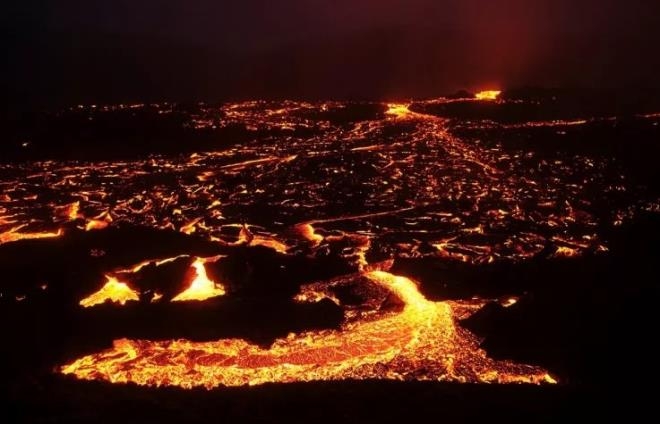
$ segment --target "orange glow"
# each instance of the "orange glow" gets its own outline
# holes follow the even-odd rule
[[[189,235],[194,233],[196,230],[196,224],[198,224],[201,220],[201,218],[197,218],[188,223],[181,227],[180,231],[184,233]]]
[[[79,218],[80,216],[79,212],[80,206],[80,202],[78,201],[73,203],[67,207],[67,216],[69,220],[73,221]]]
[[[103,229],[108,227],[112,223],[113,219],[108,211],[106,211],[97,216],[92,219],[88,220],[85,226],[85,231],[98,230]]]
[[[109,224],[108,222],[99,220],[94,220],[94,219],[88,221],[85,226],[85,230],[88,231],[94,230],[98,230],[106,228]]]
[[[287,245],[273,238],[260,236],[261,235],[254,235],[252,239],[249,244],[253,246],[262,246],[270,248],[282,254],[286,254],[288,249]]]
[[[180,255],[175,257],[158,260],[147,260],[135,265],[130,268],[126,270],[122,270],[119,272],[124,272],[137,273],[145,267],[151,265],[160,266],[164,264],[170,263],[176,260],[181,258],[188,257],[188,255]]]
[[[397,104],[393,103],[387,105],[388,109],[385,113],[388,115],[392,116],[397,119],[402,119],[408,117],[413,113],[409,109],[409,105],[403,104]]]
[[[46,232],[24,233],[18,231],[24,226],[19,226],[8,231],[0,234],[0,244],[17,241],[20,240],[35,239],[52,238],[59,237],[64,233],[61,229],[56,232]]]
[[[478,100],[485,100],[490,101],[497,100],[501,93],[501,91],[497,90],[485,90],[487,91],[482,91],[475,94],[475,98]]]
[[[579,251],[575,248],[570,247],[566,246],[558,246],[556,251],[553,255],[553,257],[562,258],[566,258],[575,257],[579,255]]]
[[[207,258],[196,258],[191,266],[195,273],[189,288],[184,291],[171,300],[174,301],[190,301],[204,300],[225,294],[224,287],[215,283],[209,279],[204,268],[204,264],[217,261],[221,256]],[[79,304],[84,307],[88,307],[101,304],[108,300],[123,305],[128,301],[133,300],[139,300],[139,293],[133,290],[124,283],[118,281],[116,277],[106,276],[108,282],[97,292],[80,301]],[[144,267],[152,265],[159,266],[172,262],[180,258],[188,257],[188,255],[180,255],[180,256],[158,260],[148,260],[126,269],[118,269],[114,272],[119,274],[140,272]],[[163,297],[162,293],[154,293],[150,302],[158,301]]]
[[[114,277],[106,275],[107,283],[98,291],[79,302],[80,305],[87,308],[93,306],[105,303],[106,301],[110,301],[114,303],[118,303],[122,305],[129,301],[138,301],[139,297],[138,293],[130,288],[127,284],[120,282]]]
[[[219,259],[220,257],[209,259],[196,258],[192,265],[195,270],[195,276],[189,288],[179,294],[172,299],[172,301],[176,301],[205,300],[210,298],[224,295],[226,293],[224,287],[221,285],[217,284],[208,278],[204,265],[206,263]]]
[[[520,124],[516,124],[502,125],[503,128],[511,129],[522,128],[549,127],[564,127],[579,126],[587,124],[590,121],[582,119],[576,120],[563,120],[541,121],[537,121],[527,122]]]
[[[279,253],[286,254],[289,247],[284,243],[283,243],[272,236],[267,235],[255,234],[251,232],[247,225],[243,225],[240,230],[238,238],[234,245],[241,245],[243,244],[253,246],[261,246],[271,248]],[[218,241],[222,241],[219,238]]]
[[[75,202],[61,206],[55,206],[54,209],[56,214],[59,219],[70,221],[74,221],[81,217],[80,210],[80,200]],[[36,196],[34,198],[30,200],[36,200]]]
[[[240,230],[239,233],[238,240],[237,238],[236,244],[250,244],[254,237],[252,233],[247,226],[248,225],[243,225]]]
[[[428,301],[419,291],[415,283],[407,278],[382,271],[373,271],[363,274],[363,278],[388,290],[405,304],[402,312],[378,312],[375,317],[346,322],[339,331],[331,330],[293,334],[277,340],[270,348],[266,349],[239,339],[225,339],[208,342],[175,341],[116,340],[112,349],[83,357],[61,368],[61,372],[89,380],[105,380],[116,383],[132,382],[149,386],[178,386],[182,388],[255,385],[274,382],[352,379],[385,379],[402,380],[410,378],[421,380],[475,382],[524,383],[540,384],[557,382],[539,367],[492,360],[480,349],[475,338],[455,325],[450,303]]]
[[[504,307],[510,307],[516,304],[519,300],[519,298],[517,297],[510,297],[501,302],[501,305]]]
[[[219,126],[241,124],[254,129],[309,128],[324,132],[331,144],[316,138],[293,140],[290,147],[265,144],[264,149],[245,146],[172,158],[161,157],[90,164],[58,162],[32,163],[25,182],[9,178],[0,197],[0,244],[30,238],[58,237],[56,230],[65,222],[75,222],[78,229],[95,230],[126,224],[178,231],[233,247],[237,241],[225,229],[243,225],[243,219],[236,216],[237,207],[264,201],[275,206],[273,220],[287,225],[261,223],[250,238],[239,236],[238,243],[271,248],[283,254],[297,249],[299,243],[316,249],[336,234],[358,231],[373,240],[390,231],[401,232],[400,217],[406,216],[407,231],[434,233],[431,222],[442,221],[442,230],[432,239],[438,252],[418,252],[419,241],[388,246],[394,255],[432,255],[469,263],[496,262],[527,259],[542,251],[543,238],[565,233],[567,225],[579,218],[582,224],[568,231],[572,239],[581,236],[579,228],[597,228],[598,218],[585,213],[590,206],[581,207],[579,217],[556,201],[559,193],[565,193],[575,205],[599,182],[594,178],[576,179],[576,172],[594,172],[608,163],[587,157],[549,163],[546,170],[559,176],[550,183],[538,175],[532,177],[522,171],[533,152],[513,153],[500,146],[487,149],[465,139],[453,130],[457,121],[422,112],[456,99],[438,99],[407,102],[377,103],[385,118],[357,122],[343,129],[330,122],[309,119],[309,112],[352,107],[344,102],[307,103],[286,101],[274,106],[258,101],[222,105],[222,124],[213,117],[216,109],[203,110],[195,119]],[[505,124],[479,120],[459,124],[473,130],[497,128],[526,130],[535,127],[557,128],[558,135],[567,128],[615,119],[616,117],[534,121]],[[329,212],[338,192],[333,179],[345,175],[360,183],[365,202],[353,203],[343,211]],[[328,161],[318,170],[320,179],[308,180],[300,165],[317,157],[342,157],[345,148],[360,155],[360,162]],[[179,176],[145,191],[145,164],[174,173]],[[586,246],[569,243],[576,257],[588,250],[602,251],[598,233]],[[249,174],[248,183],[234,188],[225,185],[226,177],[243,173]],[[59,189],[61,200],[40,195],[42,188],[50,184]],[[457,199],[473,204],[471,212],[452,205],[445,211],[442,202],[453,205]],[[522,193],[531,193],[540,200],[537,206],[525,204]],[[541,223],[549,228],[549,234],[521,229]],[[507,243],[494,243],[493,229],[507,234]],[[179,177],[189,174],[204,177],[181,186]],[[416,146],[431,146],[431,154],[415,157]],[[617,191],[626,190],[628,183],[619,178],[610,185]],[[345,256],[354,256],[360,247],[349,241]],[[376,176],[360,182],[362,165]],[[292,184],[280,190],[275,181],[286,181],[291,173]],[[468,233],[466,227],[484,224],[481,233]],[[386,230],[381,224],[390,217],[399,222]],[[493,97],[496,89],[477,94],[479,98]],[[429,214],[419,214],[418,205],[429,205]],[[402,195],[402,187],[415,196],[414,202]],[[569,249],[560,249],[555,256],[571,256]],[[495,194],[504,203],[491,209]],[[312,226],[323,225],[326,231],[318,235]],[[473,214],[469,222],[461,222],[466,213]],[[405,121],[405,129],[391,126]],[[653,120],[657,113],[640,117]],[[553,247],[565,245],[551,240]],[[520,220],[524,226],[510,225]],[[568,180],[580,182],[566,186]],[[616,217],[615,226],[624,221]],[[417,178],[418,172],[428,176]]]
[[[205,107],[194,113],[189,129],[240,128],[250,142],[213,145],[212,151],[93,162],[57,160],[4,165],[0,198],[0,243],[72,235],[62,248],[86,247],[81,252],[97,266],[118,266],[123,269],[102,269],[109,281],[96,295],[100,303],[110,300],[117,304],[141,298],[140,308],[150,308],[149,300],[166,309],[168,301],[198,301],[228,294],[232,286],[214,278],[206,264],[216,259],[195,257],[208,250],[250,260],[263,254],[292,273],[320,259],[322,275],[351,269],[361,274],[303,286],[294,298],[297,302],[317,302],[327,298],[344,311],[342,329],[299,333],[280,338],[269,348],[234,339],[194,342],[183,340],[117,340],[114,349],[85,357],[64,369],[81,378],[188,387],[354,378],[411,379],[476,382],[555,382],[540,368],[488,359],[475,337],[454,323],[491,301],[516,310],[516,297],[459,303],[427,301],[408,278],[374,271],[367,261],[373,258],[409,259],[421,266],[459,262],[466,264],[503,264],[555,258],[570,258],[607,250],[600,232],[611,215],[616,226],[633,220],[642,202],[628,203],[626,190],[635,193],[633,182],[601,155],[547,155],[530,143],[516,144],[489,140],[503,129],[521,129],[516,135],[538,126],[558,135],[611,118],[593,118],[505,123],[483,119],[462,119],[443,112],[445,103],[468,101],[464,98],[371,104],[361,112],[362,105],[349,102],[241,102]],[[115,261],[117,239],[129,249],[141,233],[131,234],[131,228],[145,229],[144,238],[173,241],[166,249],[150,245],[129,263]],[[184,281],[167,281],[167,288],[151,286],[154,268],[179,258],[184,271],[190,265]],[[492,106],[515,104],[493,89],[475,94],[474,102]],[[374,296],[358,307],[342,303],[346,291],[334,290],[336,282],[351,292],[363,282],[368,288],[350,299]],[[602,202],[591,202],[594,192],[614,197],[615,215],[595,213]],[[115,225],[122,231],[81,235],[78,230],[99,230]],[[142,282],[139,293],[120,281]],[[111,293],[123,291],[127,294],[115,301]],[[391,293],[386,299],[376,298],[383,292]],[[178,283],[180,293],[168,289]]]
[[[323,241],[323,236],[316,233],[314,227],[310,223],[300,224],[294,228],[295,233],[305,240],[309,241],[313,248],[317,246]]]

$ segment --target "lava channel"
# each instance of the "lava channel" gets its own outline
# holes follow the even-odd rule
[[[430,302],[420,293],[414,281],[382,271],[372,271],[364,274],[366,278],[390,291],[405,304],[401,312],[387,312],[378,317],[346,322],[341,329],[293,334],[277,340],[270,348],[263,348],[240,339],[225,339],[207,342],[195,342],[184,340],[156,341],[120,339],[108,350],[82,357],[60,368],[60,372],[86,380],[103,380],[115,383],[134,383],[147,386],[178,386],[182,388],[257,385],[261,384],[331,380],[360,379],[421,380],[483,383],[555,383],[554,379],[542,368],[488,358],[473,335],[455,325],[452,309],[448,302]]]

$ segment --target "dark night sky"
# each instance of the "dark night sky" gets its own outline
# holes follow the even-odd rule
[[[427,97],[465,88],[472,89],[526,85],[631,88],[660,88],[660,1],[650,0],[283,0],[200,1],[146,0],[56,0],[50,1],[22,1],[3,12],[1,19],[9,45],[2,83],[9,102],[63,103],[169,99],[178,100],[271,97],[306,98]]]

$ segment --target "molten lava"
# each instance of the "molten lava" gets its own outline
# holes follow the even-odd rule
[[[235,244],[236,245],[243,244],[253,246],[262,246],[270,248],[278,252],[279,253],[286,254],[289,248],[286,244],[281,242],[271,235],[267,235],[255,234],[251,232],[247,225],[243,225],[240,230],[238,239]]]
[[[208,278],[205,268],[205,263],[219,259],[217,258],[208,259],[198,258],[191,264],[195,271],[195,276],[189,288],[179,294],[172,299],[172,301],[176,301],[205,300],[210,298],[224,295],[225,291],[224,287],[216,283]]]
[[[617,118],[529,121],[506,124],[487,120],[448,119],[432,111],[443,105],[468,99],[439,99],[406,103],[373,103],[373,116],[340,123],[326,119],[327,112],[338,111],[350,118],[355,105],[349,102],[243,102],[202,109],[188,117],[191,129],[244,128],[256,141],[183,156],[156,155],[127,161],[83,162],[52,161],[2,165],[0,183],[0,244],[35,238],[54,237],[80,229],[99,230],[130,225],[177,231],[230,246],[237,243],[271,248],[283,254],[307,247],[324,249],[333,233],[360,234],[368,237],[372,247],[399,257],[423,256],[469,263],[520,261],[558,249],[554,257],[581,256],[587,251],[602,251],[601,233],[593,230],[607,224],[590,196],[599,192],[608,197],[617,226],[639,209],[634,187],[610,157],[564,154],[550,160],[531,143],[513,148],[497,141],[496,133],[526,134],[538,127],[562,133],[578,126],[615,125]],[[478,99],[496,99],[504,105],[508,102],[492,90],[476,94]],[[236,239],[233,227],[248,227],[253,235]],[[479,238],[465,230],[478,224],[484,225]],[[52,195],[44,195],[44,187],[54,187]],[[158,169],[164,172],[153,174],[144,169]],[[651,113],[639,119],[657,119]],[[354,247],[344,256],[356,256]],[[648,206],[660,203],[653,197]],[[556,235],[567,239],[555,242]]]
[[[80,217],[79,208],[80,210],[80,202],[78,201],[73,203],[66,208],[66,214],[67,218],[71,221],[74,221]]]
[[[485,90],[487,91],[482,91],[475,94],[475,98],[478,100],[486,100],[490,101],[497,100],[501,93],[501,91],[497,90]]]
[[[113,221],[112,217],[108,211],[106,211],[91,219],[88,219],[85,225],[85,231],[99,230],[107,228]]]
[[[448,303],[428,301],[418,290],[416,284],[407,278],[380,271],[372,271],[363,275],[370,281],[389,291],[401,300],[405,306],[401,312],[378,312],[377,317],[365,316],[358,320],[346,322],[341,329],[293,334],[278,340],[269,348],[265,349],[240,339],[227,339],[208,342],[175,341],[116,340],[112,349],[83,357],[61,368],[61,372],[89,380],[105,380],[117,383],[133,382],[141,385],[156,386],[205,387],[255,385],[271,382],[353,379],[389,379],[402,380],[410,378],[435,381],[554,383],[553,379],[542,368],[489,359],[479,347],[475,338],[455,325],[451,307]]]
[[[130,288],[127,284],[120,282],[114,277],[110,276],[106,276],[107,280],[106,284],[98,291],[80,301],[79,304],[85,308],[105,303],[107,301],[109,301],[123,305],[129,301],[138,301],[139,297],[138,293]]]
[[[385,113],[397,119],[401,119],[409,117],[413,113],[409,109],[409,105],[403,104],[388,104],[388,109]]]
[[[298,236],[307,241],[310,242],[311,246],[314,247],[318,246],[323,240],[323,236],[316,233],[314,227],[308,223],[303,223],[305,224],[300,224],[295,227],[294,230]]]
[[[85,230],[87,231],[104,229],[104,228],[108,227],[109,223],[105,221],[92,219],[87,222],[85,226]]]
[[[0,244],[66,235],[73,242],[112,239],[124,233],[113,229],[140,227],[156,231],[178,231],[177,239],[212,243],[230,256],[234,249],[257,254],[269,248],[282,255],[328,258],[365,273],[363,277],[402,300],[403,310],[380,309],[372,298],[365,310],[342,304],[342,296],[320,283],[303,286],[294,300],[308,302],[329,299],[346,311],[342,330],[295,334],[277,341],[268,349],[238,339],[203,342],[117,340],[113,349],[80,359],[62,369],[81,378],[191,387],[352,378],[427,379],[476,382],[553,381],[542,369],[488,359],[473,336],[453,323],[481,305],[426,301],[409,279],[371,270],[368,258],[423,259],[442,265],[449,261],[480,264],[577,257],[607,250],[600,229],[621,225],[640,211],[660,210],[656,194],[640,190],[611,157],[535,147],[535,143],[517,143],[541,130],[555,141],[572,131],[617,123],[609,118],[598,119],[526,121],[506,124],[484,119],[447,118],[445,105],[469,99],[440,99],[403,104],[334,102],[317,103],[252,101],[181,111],[189,131],[244,131],[246,142],[221,143],[188,155],[156,154],[132,159],[97,162],[50,160],[0,165]],[[125,269],[107,269],[108,283],[98,292],[80,302],[84,307],[109,301],[123,303],[137,300],[138,293],[121,281],[151,281],[129,274],[200,254],[176,249],[166,254],[178,257],[151,259]],[[172,300],[198,301],[225,294],[225,287],[209,279],[204,265],[215,260],[193,258],[190,286]],[[138,295],[166,309],[170,291],[150,286]],[[90,243],[89,258],[95,264],[118,263],[98,259],[117,250]],[[496,90],[478,93],[474,100],[508,104]],[[31,295],[18,292],[3,296],[29,305]],[[499,300],[504,307],[515,304],[515,297]],[[80,238],[79,229],[100,231]],[[639,117],[656,120],[658,113]],[[611,204],[611,215],[600,208]]]
[[[0,234],[0,244],[12,242],[20,240],[38,239],[47,238],[53,238],[60,237],[63,233],[62,229],[55,232],[28,232],[30,233],[18,232],[23,227],[21,226]]]

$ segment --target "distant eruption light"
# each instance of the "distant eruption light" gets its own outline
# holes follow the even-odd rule
[[[487,91],[482,91],[475,94],[475,98],[478,100],[485,100],[490,101],[497,100],[501,94],[501,90],[485,90]]]
[[[386,114],[394,118],[399,119],[405,118],[410,116],[411,112],[409,109],[409,105],[396,103],[387,104],[388,108]]]

